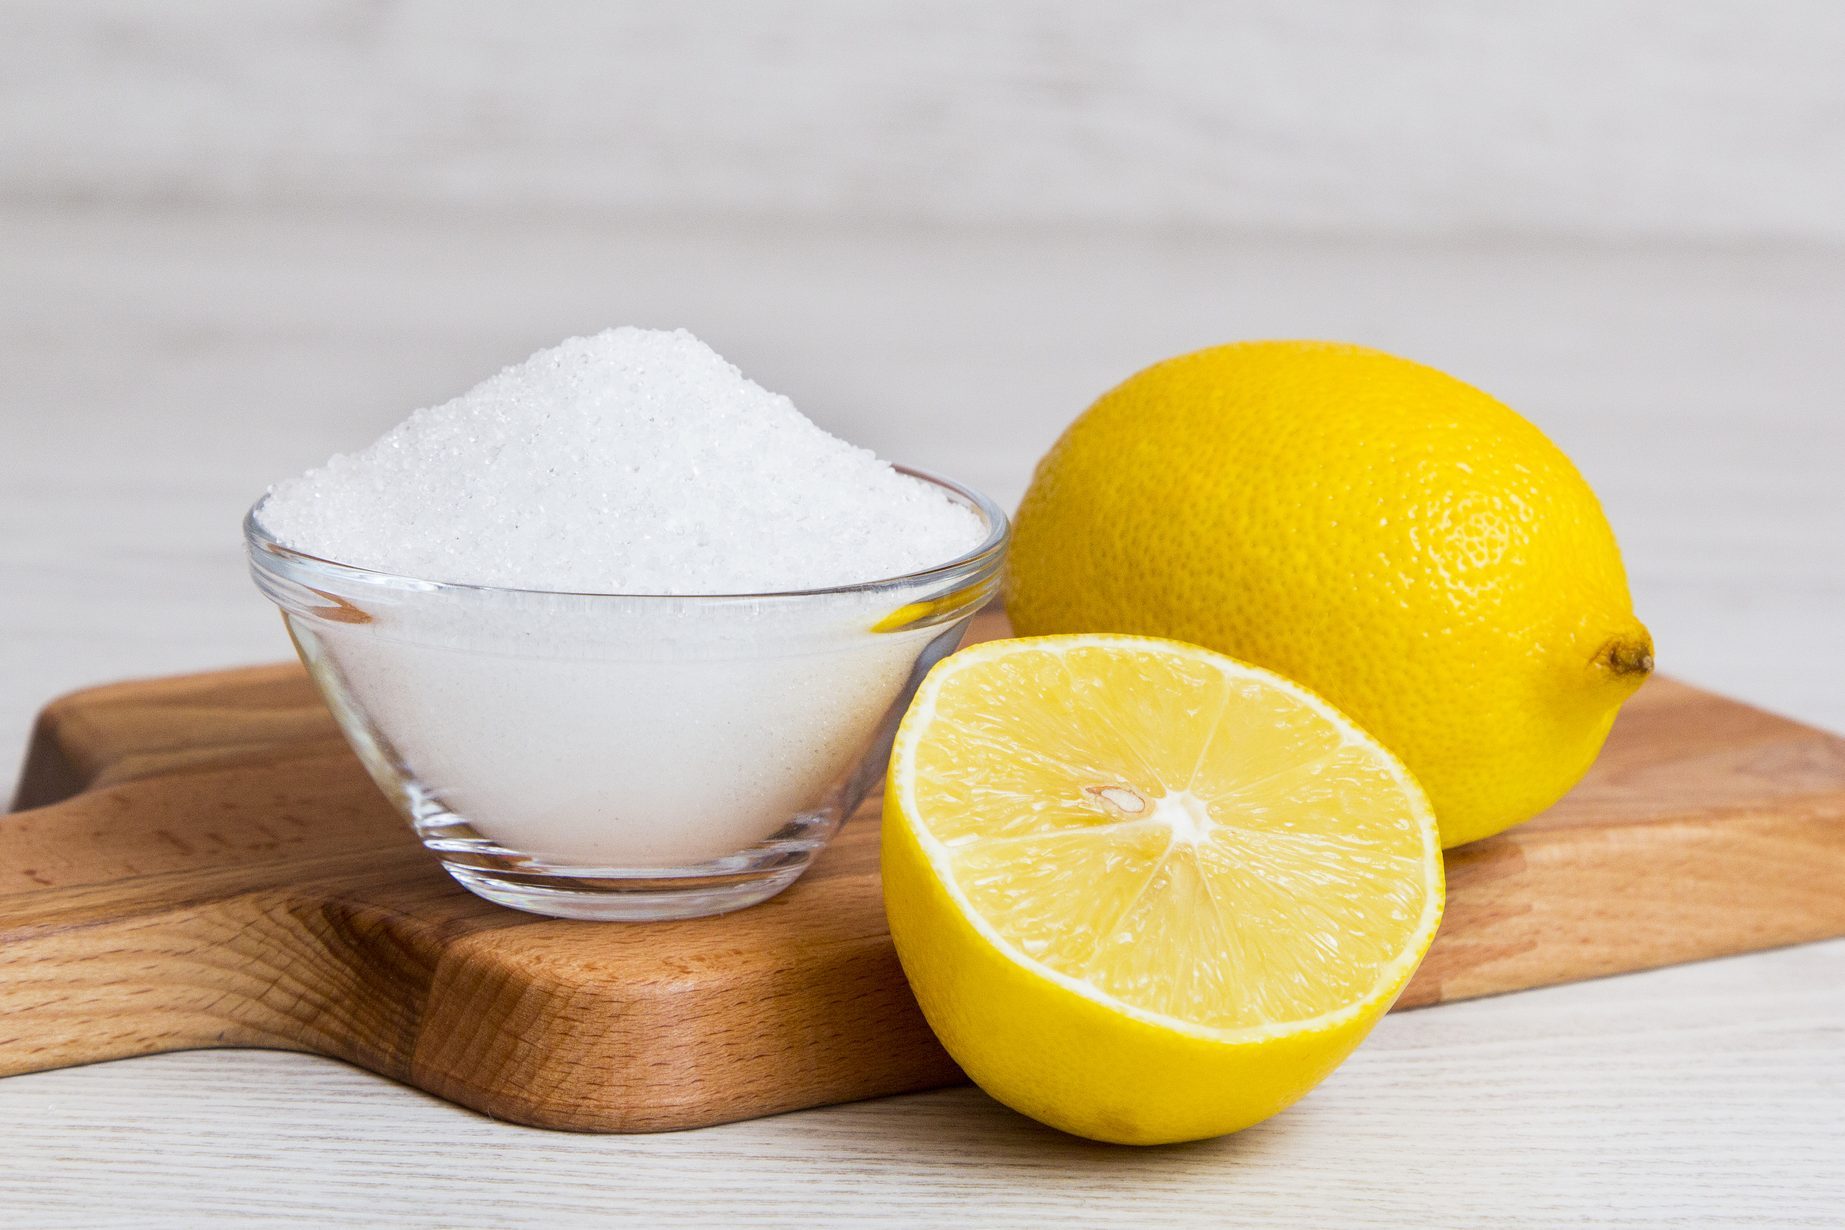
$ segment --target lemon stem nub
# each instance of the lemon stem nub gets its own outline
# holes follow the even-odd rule
[[[1650,674],[1655,666],[1651,640],[1643,637],[1638,639],[1617,638],[1608,642],[1597,656],[1597,662],[1621,677],[1634,677],[1636,681]]]

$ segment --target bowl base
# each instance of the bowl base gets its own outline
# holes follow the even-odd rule
[[[403,781],[404,808],[424,845],[454,880],[476,895],[503,906],[546,917],[598,921],[651,921],[685,919],[726,913],[765,901],[787,888],[807,870],[864,794],[856,778],[814,808],[798,813],[772,835],[744,850],[699,863],[668,867],[632,866],[588,866],[510,850],[486,837],[466,818],[414,782]]]
[[[441,859],[444,869],[461,885],[482,898],[513,909],[552,918],[597,921],[657,921],[694,918],[727,913],[765,901],[787,888],[807,869],[809,858],[790,865],[785,861],[754,874],[735,874],[724,876],[596,879],[482,868]]]

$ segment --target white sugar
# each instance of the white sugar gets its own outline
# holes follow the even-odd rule
[[[619,328],[543,350],[443,405],[417,411],[373,445],[275,487],[259,513],[263,527],[286,547],[361,567],[431,580],[559,591],[643,594],[744,593],[827,587],[892,577],[946,562],[974,548],[986,533],[981,519],[966,507],[813,425],[785,397],[761,389],[689,332]]]

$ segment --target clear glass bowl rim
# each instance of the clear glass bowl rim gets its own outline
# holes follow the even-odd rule
[[[994,501],[976,489],[929,470],[893,463],[895,471],[938,487],[977,511],[985,520],[989,531],[980,544],[955,558],[909,573],[830,587],[753,593],[691,594],[663,594],[554,590],[431,580],[352,565],[283,546],[261,526],[258,514],[270,496],[266,494],[251,506],[242,522],[245,539],[255,565],[265,569],[303,567],[329,575],[354,586],[417,591],[517,595],[558,599],[604,599],[625,602],[658,602],[684,605],[769,602],[820,598],[926,586],[936,581],[985,574],[996,570],[1009,544],[1011,529],[1008,516]]]

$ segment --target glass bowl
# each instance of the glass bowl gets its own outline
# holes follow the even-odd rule
[[[829,589],[748,595],[678,596],[567,593],[445,583],[393,575],[307,555],[276,543],[260,525],[260,500],[244,520],[248,559],[257,586],[277,605],[302,660],[364,767],[447,871],[471,892],[506,906],[552,917],[618,920],[682,918],[725,912],[762,901],[795,881],[883,773],[896,725],[927,669],[957,646],[969,619],[994,594],[1009,538],[1008,519],[986,496],[935,475],[898,466],[979,514],[988,529],[984,541],[962,557],[904,576]]]

